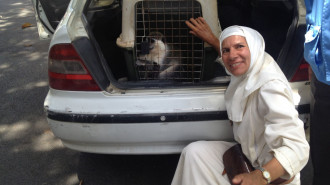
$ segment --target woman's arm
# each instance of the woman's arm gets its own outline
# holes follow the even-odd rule
[[[280,164],[278,160],[275,157],[273,158],[267,163],[262,167],[269,172],[271,177],[272,181],[277,179],[282,176],[286,174],[286,172],[282,165]]]
[[[259,185],[263,185],[267,184],[267,183],[266,179],[264,179],[261,171],[260,170],[256,170],[252,172],[248,174],[248,173],[238,175],[233,179],[233,183],[236,184],[243,184],[241,185],[248,184]],[[272,181],[277,179],[285,174],[286,172],[285,170],[276,158],[273,158],[267,163],[262,167],[269,172],[271,177],[271,179]]]
[[[190,29],[191,29],[190,33],[195,36],[210,44],[218,53],[220,57],[220,54],[221,56],[219,39],[215,36],[207,23],[204,18],[200,17],[199,17],[195,19],[194,18],[190,18],[190,20],[185,22]]]

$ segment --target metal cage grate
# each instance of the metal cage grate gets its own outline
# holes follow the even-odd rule
[[[196,18],[202,16],[202,11],[200,3],[195,0],[144,0],[136,3],[135,8],[135,43],[136,67],[139,78],[139,80],[151,80],[160,79],[173,80],[181,82],[199,82],[202,75],[204,46],[202,41],[189,33],[190,29],[186,26],[185,21],[192,17]]]

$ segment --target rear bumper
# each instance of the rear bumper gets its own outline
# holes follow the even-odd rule
[[[161,154],[180,153],[183,147],[189,143],[198,140],[233,140],[232,129],[227,119],[224,101],[224,89],[219,88],[211,89],[204,88],[197,90],[172,90],[168,92],[159,90],[138,92],[128,92],[116,94],[111,94],[104,92],[77,92],[61,91],[50,89],[45,101],[45,108],[47,115],[49,124],[55,136],[61,139],[64,145],[69,148],[83,152],[117,154]]]
[[[61,139],[65,146],[72,149],[84,152],[114,154],[163,154],[180,153],[184,146],[191,142],[198,140],[227,140],[229,141],[233,139],[232,128],[227,120],[199,121],[173,122],[159,122],[137,123],[78,123],[58,121],[50,119],[47,120],[54,134]]]
[[[55,136],[61,139],[64,145],[69,148],[83,152],[113,154],[163,154],[180,153],[184,146],[191,142],[199,140],[221,140],[232,141],[233,137],[232,128],[228,120],[224,100],[224,89],[216,88],[218,89],[180,90],[168,92],[164,91],[156,91],[140,93],[129,92],[117,94],[110,94],[103,92],[75,92],[50,90],[45,101],[45,109],[47,114],[48,122]],[[309,105],[304,98],[299,100],[304,105],[297,105],[297,109],[300,115],[305,115],[309,114]],[[306,91],[295,90],[294,93],[301,93]]]
[[[232,141],[233,137],[232,128],[227,119],[227,114],[224,110],[223,112],[184,113],[172,114],[111,115],[88,115],[66,114],[48,112],[48,122],[54,134],[59,138],[66,147],[83,152],[111,154],[165,154],[180,153],[183,148],[191,142],[199,140],[221,140]],[[308,106],[304,105],[298,107],[300,114],[304,114],[308,113]]]

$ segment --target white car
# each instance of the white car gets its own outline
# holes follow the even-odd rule
[[[230,80],[222,65],[217,62],[217,53],[208,45],[190,34],[184,21],[192,17],[203,16],[210,25],[214,34],[219,35],[224,28],[234,24],[246,25],[257,29],[265,38],[267,52],[275,58],[290,82],[293,89],[296,107],[303,121],[307,124],[309,112],[310,89],[307,70],[308,66],[303,59],[303,48],[305,28],[305,8],[300,0],[276,0],[272,1],[260,0],[233,1],[227,0],[79,0],[32,0],[35,8],[40,37],[52,39],[49,48],[49,92],[45,100],[44,105],[50,127],[54,134],[69,148],[84,152],[114,154],[162,154],[179,153],[188,143],[198,140],[233,140],[232,129],[227,117],[224,99],[224,94]]]

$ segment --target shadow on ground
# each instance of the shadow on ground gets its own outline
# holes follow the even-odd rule
[[[92,185],[96,184],[101,185],[125,185],[168,185],[171,183],[179,157],[179,155],[109,155],[103,155],[97,154],[81,153],[79,158],[78,173],[78,177],[83,185]]]

